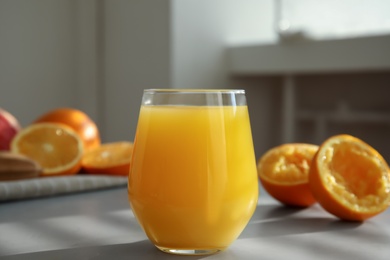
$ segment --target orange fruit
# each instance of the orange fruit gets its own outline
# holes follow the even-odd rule
[[[19,131],[12,141],[11,146],[11,151],[14,153],[24,155],[37,162],[42,168],[42,176],[69,175],[77,174],[81,167],[81,161],[83,153],[83,144],[81,139],[77,133],[71,128],[62,124],[42,123],[40,124],[33,124]]]
[[[84,171],[88,173],[101,174],[105,174],[123,176],[127,176],[129,172],[130,167],[130,163],[133,149],[133,143],[124,141],[118,142],[102,144],[101,146],[90,150],[85,153],[82,160],[82,166]]]
[[[317,145],[301,143],[288,143],[273,148],[267,151],[259,160],[257,168],[260,181],[265,190],[273,197],[277,200],[286,205],[302,207],[307,207],[316,202],[311,193],[308,182],[309,181],[308,177],[312,158],[318,149]]]
[[[320,204],[325,210],[341,219],[355,221],[362,221],[378,214],[388,208],[390,201],[390,177],[388,165],[382,156],[372,147],[358,138],[347,135],[337,135],[331,137],[322,143],[318,151],[313,160],[309,177],[309,182],[311,190],[314,196]]]
[[[35,120],[34,123],[61,123],[66,125],[70,127],[77,132],[80,136],[84,144],[85,150],[88,150],[99,146],[101,142],[100,138],[100,134],[97,126],[88,115],[81,111],[76,109],[70,108],[60,108],[49,111],[48,113],[44,114]]]

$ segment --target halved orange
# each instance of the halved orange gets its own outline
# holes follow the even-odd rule
[[[341,219],[355,221],[362,221],[374,216],[387,209],[390,203],[390,177],[388,165],[382,156],[372,147],[368,144],[357,138],[349,135],[337,135],[331,137],[322,143],[312,163],[311,170],[309,177],[309,182],[312,193],[324,209]]]
[[[129,172],[131,159],[133,150],[133,143],[125,141],[120,142],[106,143],[98,147],[85,152],[82,161],[82,167],[84,171],[88,173],[101,174],[105,174],[123,176],[127,176]]]
[[[11,151],[15,153],[24,155],[34,160],[39,163],[43,170],[41,176],[70,175],[76,174],[80,170],[83,151],[83,143],[80,137],[74,130],[67,126],[62,124],[46,123],[29,125],[20,131],[14,138],[11,144]]]
[[[308,178],[311,161],[318,149],[317,145],[302,143],[288,143],[273,148],[267,151],[260,159],[258,163],[258,175],[262,185],[269,194],[277,200],[286,205],[302,207],[307,207],[315,203],[316,201],[312,195],[308,183],[309,179]]]

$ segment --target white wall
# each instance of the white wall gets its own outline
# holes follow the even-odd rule
[[[104,77],[103,96],[99,105],[99,111],[103,117],[101,123],[104,136],[106,141],[127,140],[133,140],[135,133],[143,88],[169,88],[171,85],[170,81],[171,69],[170,46],[170,0],[134,0],[130,1],[124,0],[104,1],[103,58],[102,62]]]
[[[167,88],[171,86],[170,81],[171,62],[170,57],[170,1],[137,0],[129,1],[119,0],[107,1],[85,0],[80,1],[68,0],[1,0],[0,8],[0,106],[14,114],[24,127],[41,114],[51,109],[64,106],[82,109],[96,121],[102,134],[103,141],[132,140],[134,135],[143,88]]]
[[[34,1],[12,0],[1,0],[0,5],[0,106],[16,115],[22,125],[28,124],[40,114],[48,109],[59,106],[77,106],[74,97],[76,90],[76,78],[75,25],[75,6],[74,1],[58,1],[46,0]]]
[[[184,0],[173,1],[172,10],[172,30],[173,34],[172,49],[173,66],[172,75],[172,87],[177,88],[226,88],[227,81],[224,51],[225,23],[226,16],[223,4],[219,0],[204,2],[206,1]]]
[[[27,125],[40,114],[56,107],[65,106],[80,108],[92,117],[97,123],[102,134],[103,141],[132,140],[135,133],[143,88],[229,88],[232,84],[227,73],[225,49],[226,45],[246,41],[272,40],[274,36],[270,17],[273,11],[272,0],[246,0],[242,1],[230,0],[134,0],[130,1],[124,0],[54,0],[1,0],[0,8],[0,106],[15,114],[23,125]],[[257,110],[253,101],[253,111]]]
[[[276,41],[276,35],[273,29],[273,0],[212,0],[108,0],[29,0],[1,0],[0,8],[0,106],[15,114],[24,126],[42,113],[58,106],[69,106],[83,109],[96,121],[102,133],[103,141],[132,140],[135,133],[143,88],[245,88],[247,95],[256,150],[259,155],[280,140],[282,123],[280,119],[281,95],[281,78],[260,78],[252,77],[234,78],[227,73],[226,46],[247,43]]]
[[[226,45],[242,40],[251,38],[255,41],[261,38],[266,39],[272,39],[272,23],[268,18],[272,10],[272,0],[257,1],[253,0],[238,1],[232,0],[166,0],[162,1],[148,0],[127,1],[123,0],[104,1],[103,34],[103,57],[101,61],[104,75],[100,80],[104,80],[101,97],[99,101],[99,113],[102,117],[100,123],[106,141],[130,139],[134,137],[143,88],[228,88],[230,85],[225,52]],[[258,32],[250,34],[247,29],[251,23],[252,28],[258,25]],[[265,15],[258,16],[262,11]]]
[[[229,76],[227,72],[227,65],[225,47],[230,44],[236,44],[244,42],[249,42],[272,41],[276,37],[272,26],[273,0],[245,0],[241,1],[231,0],[172,0],[172,23],[171,27],[172,37],[172,47],[171,45],[173,63],[172,76],[172,87],[177,88],[226,88],[229,84]]]

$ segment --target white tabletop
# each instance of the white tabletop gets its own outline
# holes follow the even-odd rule
[[[363,223],[343,222],[324,211],[318,204],[306,209],[300,209],[284,207],[262,191],[256,211],[247,227],[238,239],[226,250],[218,254],[207,256],[175,256],[161,252],[148,241],[133,215],[127,200],[127,188],[114,188],[105,190],[53,197],[0,203],[0,259],[7,259],[126,259],[241,259],[308,259],[312,260],[327,259],[386,259],[390,259],[390,209],[383,213]]]

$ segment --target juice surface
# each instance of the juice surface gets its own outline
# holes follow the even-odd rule
[[[246,106],[206,107],[178,106],[141,106],[134,147],[132,164],[129,176],[129,199],[133,210],[139,222],[152,242],[157,246],[175,248],[225,248],[236,239],[247,224],[257,205],[258,187],[256,164],[247,108]]]

